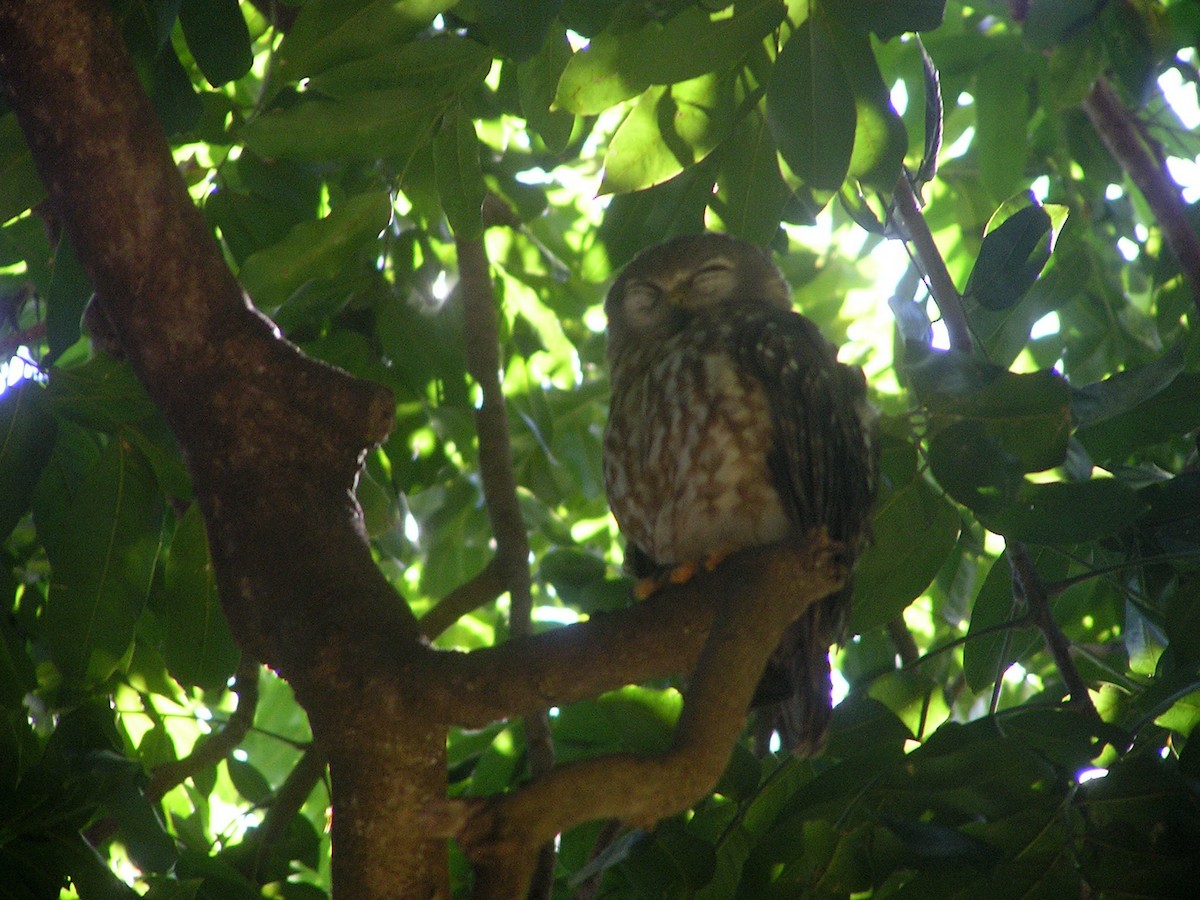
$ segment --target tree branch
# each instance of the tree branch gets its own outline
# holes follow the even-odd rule
[[[453,590],[439,601],[422,616],[419,622],[422,635],[432,641],[463,616],[498,598],[506,588],[499,557],[494,555],[479,573]]]
[[[488,514],[497,546],[497,559],[510,595],[509,635],[521,638],[532,634],[532,603],[528,537],[520,508],[512,457],[506,404],[500,380],[499,336],[497,304],[483,238],[456,240],[460,285],[464,301],[465,356],[468,371],[480,386],[483,398],[475,416],[479,447],[480,473]],[[537,777],[550,771],[554,764],[554,748],[547,715],[543,709],[525,717],[525,734],[532,774]],[[538,850],[537,876],[529,893],[532,900],[547,900],[552,892],[555,854],[553,842],[549,841]]]
[[[129,362],[182,447],[204,517],[223,610],[243,651],[273,667],[288,679],[330,754],[334,790],[334,883],[337,894],[361,899],[448,892],[444,843],[427,838],[413,822],[429,801],[444,794],[445,729],[420,720],[422,706],[364,692],[363,685],[389,662],[419,657],[422,651],[416,619],[375,565],[365,539],[353,487],[365,453],[389,433],[395,405],[389,391],[304,356],[252,307],[227,267],[208,225],[192,202],[107,4],[90,0],[0,0],[0,83],[29,144],[55,219],[65,228]]]
[[[328,755],[319,743],[313,742],[305,751],[276,793],[266,811],[261,825],[254,835],[256,874],[270,848],[284,838],[292,821],[299,812],[317,784],[325,774],[328,763]]]
[[[1188,219],[1187,210],[1179,191],[1167,171],[1158,153],[1149,145],[1134,116],[1121,102],[1105,79],[1100,78],[1082,105],[1097,133],[1109,151],[1145,198],[1160,225],[1165,240],[1177,259],[1196,305],[1200,309],[1200,237]]]
[[[951,347],[969,353],[972,340],[962,303],[962,299],[949,273],[921,211],[919,200],[909,181],[907,172],[902,172],[893,194],[895,212],[902,228],[912,242],[915,252],[928,280],[931,293],[945,322]]]
[[[691,679],[671,748],[663,756],[647,758],[623,755],[594,758],[562,766],[515,792],[481,801],[452,801],[435,813],[443,819],[437,826],[455,835],[478,867],[477,895],[485,898],[520,897],[531,875],[530,850],[572,826],[597,818],[617,818],[636,826],[652,828],[659,819],[687,808],[718,780],[728,762],[730,750],[744,727],[748,705],[767,658],[788,624],[809,605],[844,585],[846,573],[837,548],[821,536],[803,546],[775,545],[766,553],[759,547],[759,567],[750,570],[728,560],[715,571],[710,589],[724,598]]]
[[[1045,584],[1037,570],[1024,544],[1019,541],[1007,540],[1008,557],[1013,574],[1014,589],[1020,591],[1027,603],[1034,622],[1042,633],[1069,692],[1069,702],[1090,715],[1099,717],[1087,688],[1070,654],[1070,643],[1054,618]]]
[[[253,723],[259,697],[258,690],[259,663],[243,656],[236,674],[233,689],[238,698],[237,708],[220,730],[198,741],[190,754],[182,759],[162,764],[154,768],[144,793],[150,803],[157,803],[171,790],[202,771],[212,768],[229,755],[244,739]],[[100,846],[117,832],[116,820],[106,817],[87,830],[86,837],[91,846]]]

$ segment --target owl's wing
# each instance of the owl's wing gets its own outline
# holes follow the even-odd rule
[[[800,534],[824,525],[832,538],[846,543],[851,564],[863,545],[875,489],[876,463],[864,380],[861,372],[837,363],[835,350],[808,319],[791,312],[771,312],[742,317],[733,327],[729,349],[741,370],[759,380],[767,396],[774,425],[774,440],[769,456],[772,480]],[[804,757],[820,750],[831,717],[831,683],[827,654],[830,644],[843,639],[852,587],[849,583],[841,591],[812,605],[788,628],[768,662],[755,696],[760,742],[764,747],[772,732],[778,732],[784,747]]]
[[[824,526],[834,540],[846,542],[853,556],[860,548],[874,496],[876,459],[871,432],[873,414],[867,401],[865,380],[859,370],[837,363],[835,348],[825,340],[813,323],[797,313],[767,312],[741,317],[732,329],[729,349],[740,369],[759,380],[768,399],[775,436],[769,456],[772,478],[793,522],[801,532]]]

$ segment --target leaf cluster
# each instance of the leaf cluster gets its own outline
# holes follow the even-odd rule
[[[599,461],[607,393],[601,304],[606,282],[636,251],[671,235],[715,227],[773,248],[800,307],[866,369],[879,409],[883,483],[870,546],[857,570],[850,639],[834,656],[844,689],[826,753],[811,761],[752,754],[747,736],[713,793],[649,832],[585,824],[562,835],[554,895],[589,889],[605,896],[1175,895],[1197,875],[1199,754],[1188,738],[1200,713],[1200,482],[1195,471],[1200,392],[1193,289],[1156,209],[1108,150],[1085,108],[1097,79],[1106,79],[1160,157],[1195,162],[1200,142],[1169,84],[1196,93],[1200,17],[1189,2],[958,3],[935,0],[739,0],[735,2],[540,0],[311,0],[296,7],[230,0],[113,0],[112,9],[193,197],[249,297],[304,353],[391,388],[397,400],[395,430],[366,461],[357,494],[376,561],[419,616],[484,572],[495,550],[484,498],[453,239],[484,236],[498,300],[501,364],[519,506],[530,536],[534,630],[553,629],[630,603]],[[322,897],[329,889],[328,797],[302,710],[283,681],[263,672],[255,708],[233,681],[240,657],[221,612],[200,513],[176,442],[127,364],[93,348],[81,322],[93,288],[52,214],[14,113],[0,114],[0,342],[12,384],[0,394],[0,874],[0,894],[51,897],[66,883],[81,895],[188,897]],[[550,711],[558,760],[662,752],[680,715],[680,682],[664,680]],[[524,784],[531,768],[523,723],[451,731],[446,762],[451,796],[490,797]],[[925,286],[931,260],[900,253],[890,195],[907,172],[919,175],[925,217],[958,296],[934,296]],[[442,632],[437,645],[469,651],[509,636],[507,600],[487,601]],[[238,710],[249,709],[254,726],[216,761],[187,766]],[[949,346],[943,335],[954,306],[965,318],[972,346]],[[465,857],[452,857],[456,893],[471,884]],[[178,763],[185,777],[158,791],[155,775]],[[1066,641],[1069,666],[1046,645],[1047,629]],[[1013,576],[1026,553],[1037,581]]]

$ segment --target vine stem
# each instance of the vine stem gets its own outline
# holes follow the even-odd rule
[[[487,509],[497,547],[496,561],[510,596],[510,632],[513,637],[528,637],[532,632],[532,608],[529,540],[521,513],[513,463],[506,405],[500,378],[499,332],[497,304],[483,238],[457,239],[456,244],[465,315],[465,339],[467,367],[482,391],[482,401],[476,413],[480,473]],[[554,768],[554,746],[546,711],[525,718],[525,733],[532,775],[536,778],[547,774]],[[551,897],[556,857],[553,841],[540,846],[528,896],[537,900]]]

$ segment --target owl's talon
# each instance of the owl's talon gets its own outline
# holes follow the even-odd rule
[[[693,578],[697,572],[699,567],[696,562],[686,562],[678,565],[673,568],[668,575],[668,579],[670,583],[678,585],[684,584]]]
[[[634,597],[638,600],[645,600],[657,591],[662,585],[661,579],[647,577],[638,579],[633,588]]]
[[[705,558],[703,564],[705,570],[710,572],[714,570],[732,553],[731,549],[726,548],[709,553]]]

